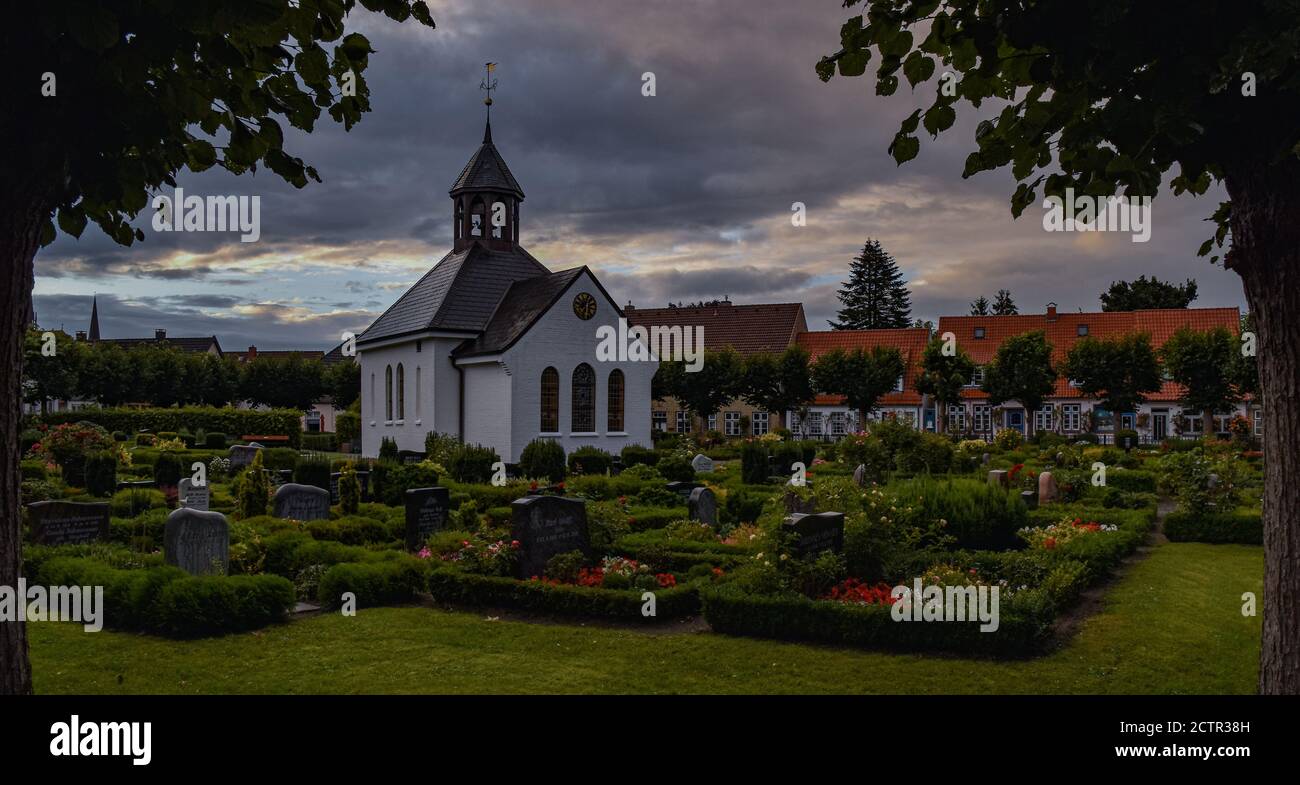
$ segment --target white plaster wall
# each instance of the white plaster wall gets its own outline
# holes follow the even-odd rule
[[[423,338],[418,341],[414,340],[377,348],[357,347],[361,365],[362,433],[362,453],[368,457],[377,456],[382,438],[393,438],[401,450],[423,450],[425,435],[432,430],[458,434],[456,408],[459,381],[448,357],[450,350],[464,339]],[[385,369],[390,366],[394,369],[394,420],[385,420]],[[405,418],[397,420],[396,391],[396,370],[399,363],[403,365],[405,389]],[[417,369],[419,369],[419,392],[417,396]]]
[[[463,366],[465,378],[465,396],[469,405],[466,410],[464,442],[494,448],[504,461],[511,462],[518,456],[506,457],[511,453],[512,395],[512,378],[505,367],[499,361]]]
[[[658,366],[657,361],[637,362],[597,361],[597,329],[604,324],[618,328],[616,305],[605,296],[588,273],[579,278],[555,304],[503,357],[512,377],[514,399],[509,453],[498,450],[506,462],[516,462],[524,446],[540,435],[540,381],[542,372],[548,365],[557,368],[560,380],[559,413],[560,431],[556,438],[568,453],[586,444],[616,454],[629,444],[650,445],[651,380]],[[590,364],[595,372],[596,388],[596,435],[574,435],[571,425],[573,370],[582,362]],[[607,429],[609,373],[617,367],[624,372],[624,431],[611,434]],[[581,291],[591,294],[598,302],[596,316],[584,322],[573,313],[572,301]]]

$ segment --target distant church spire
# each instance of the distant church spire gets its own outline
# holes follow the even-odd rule
[[[100,340],[100,332],[97,308],[97,295],[92,299],[92,310],[88,338],[91,342]]]

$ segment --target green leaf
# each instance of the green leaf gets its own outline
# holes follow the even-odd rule
[[[842,76],[849,77],[861,76],[865,73],[870,57],[870,50],[863,49],[843,53],[838,62],[839,71]]]
[[[202,172],[215,164],[217,159],[215,149],[211,143],[205,140],[197,139],[186,144],[185,149],[189,168],[195,172]]]
[[[904,134],[913,134],[917,129],[920,117],[921,110],[917,109],[902,122],[900,126],[900,131]]]
[[[903,71],[905,76],[912,87],[931,78],[935,71],[935,61],[931,58],[918,51],[914,51],[904,60]]]
[[[926,111],[923,119],[924,127],[933,137],[937,137],[939,133],[949,128],[954,124],[956,117],[956,111],[948,104],[936,104]]]
[[[899,166],[900,165],[916,157],[919,152],[919,139],[916,137],[899,133],[894,139],[890,146],[888,151],[894,158]]]

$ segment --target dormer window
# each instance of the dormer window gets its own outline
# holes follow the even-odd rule
[[[1085,337],[1089,335],[1089,326],[1086,324],[1079,324],[1077,327],[1077,335],[1080,337]]]
[[[985,339],[985,327],[974,327],[974,339]]]

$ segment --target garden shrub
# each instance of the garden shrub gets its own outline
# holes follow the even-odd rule
[[[394,543],[404,538],[404,519],[397,527],[390,522],[359,516],[346,516],[339,519],[310,521],[305,524],[305,531],[316,540],[330,540],[349,545],[386,544]]]
[[[951,441],[934,433],[918,433],[916,440],[898,452],[895,459],[897,467],[904,472],[914,474],[928,473],[933,474],[946,474],[950,469],[955,451]]]
[[[620,454],[624,469],[637,465],[654,466],[658,460],[658,453],[652,448],[634,444],[624,446]]]
[[[360,414],[349,409],[338,414],[335,421],[336,434],[340,443],[347,442],[352,446],[360,439],[361,427],[361,421]]]
[[[582,617],[615,617],[641,622],[670,621],[699,612],[699,597],[696,583],[683,583],[672,588],[655,590],[656,615],[648,618],[642,615],[641,591],[585,587],[565,584],[556,585],[539,581],[522,581],[511,578],[475,574],[448,567],[435,567],[428,577],[429,591],[439,601],[461,603],[469,605],[503,606],[558,615]]]
[[[304,433],[301,438],[301,449],[322,452],[337,452],[338,442],[337,434],[325,432],[326,433]]]
[[[661,458],[656,465],[656,469],[666,480],[671,481],[689,482],[695,480],[695,472],[690,458],[682,453],[672,453]]]
[[[768,452],[764,443],[755,441],[743,443],[741,447],[741,472],[742,482],[749,484],[761,484],[767,481],[769,475]]]
[[[314,486],[328,491],[330,487],[331,466],[328,460],[313,458],[300,458],[296,461],[293,471],[293,482],[298,484]]]
[[[410,489],[432,487],[438,484],[438,474],[432,463],[425,461],[406,465],[381,460],[371,467],[370,480],[372,496],[384,504],[394,507],[405,506],[405,492]]]
[[[95,496],[110,496],[116,488],[116,478],[117,458],[115,453],[107,451],[98,451],[87,454],[85,461],[85,486],[88,492]]]
[[[228,448],[228,439],[226,434],[218,431],[206,432],[204,440],[204,445],[206,448],[224,450]]]
[[[391,462],[396,463],[398,460],[398,448],[395,440],[389,437],[382,437],[378,455],[378,459],[382,462]]]
[[[1003,428],[996,433],[993,440],[993,445],[998,449],[1005,452],[1018,449],[1024,442],[1023,435],[1017,430],[1009,428]]]
[[[22,480],[44,480],[48,478],[48,471],[44,463],[39,460],[24,460],[20,462],[20,474]]]
[[[446,468],[451,477],[459,482],[470,483],[490,483],[494,472],[492,467],[501,459],[494,449],[478,445],[458,444],[450,453],[446,460]]]
[[[115,492],[109,501],[110,507],[110,516],[120,518],[129,518],[149,509],[165,509],[168,505],[166,497],[161,491],[152,488],[136,489],[128,488]]]
[[[755,523],[761,515],[765,501],[765,497],[739,489],[728,491],[722,510],[722,520],[731,525],[737,525],[747,523]]]
[[[357,513],[359,508],[361,495],[361,486],[354,463],[348,462],[341,467],[338,483],[338,491],[340,511],[346,515],[352,515]]]
[[[170,452],[164,452],[159,454],[154,465],[153,474],[154,481],[159,487],[172,486],[177,486],[184,472],[184,468],[181,456]]]
[[[446,466],[455,450],[461,446],[461,441],[453,435],[430,430],[425,436],[424,449],[427,459],[435,463]]]
[[[797,462],[804,462],[806,467],[811,466],[811,462],[805,462],[802,448],[798,442],[787,442],[774,443],[772,451],[772,457],[774,462],[773,471],[780,475],[790,475],[793,471],[793,464]]]
[[[589,445],[581,447],[569,454],[568,459],[568,471],[578,474],[603,475],[609,471],[612,465],[612,456],[607,452]]]
[[[249,466],[240,476],[236,493],[238,517],[249,518],[266,515],[270,499],[270,484],[263,470],[263,454],[266,450],[257,450]]]
[[[335,608],[340,604],[344,593],[350,592],[355,595],[357,607],[364,607],[409,602],[417,592],[423,592],[426,587],[425,567],[419,559],[407,556],[393,561],[370,563],[340,563],[329,568],[319,579],[318,600],[325,605]]]
[[[87,409],[41,415],[40,422],[50,425],[83,421],[92,422],[110,431],[119,430],[128,433],[138,433],[143,431],[176,433],[187,427],[220,433],[240,435],[288,435],[290,447],[298,447],[301,434],[301,411],[289,409],[255,410],[232,407],[187,406],[174,408],[117,408]]]
[[[1259,510],[1239,509],[1225,512],[1195,512],[1179,510],[1170,513],[1164,520],[1164,532],[1171,541],[1179,542],[1230,543],[1263,545],[1262,515]]]
[[[1157,493],[1157,475],[1153,471],[1136,470],[1119,467],[1113,467],[1108,469],[1106,476],[1107,488],[1117,488],[1123,491],[1146,493]]]
[[[1018,546],[1020,541],[1015,533],[1027,523],[1026,507],[1018,495],[976,480],[956,479],[943,481],[925,478],[918,478],[889,486],[889,490],[904,499],[919,498],[924,517],[946,520],[948,533],[955,537],[958,545],[965,548],[1001,549]]]
[[[295,449],[286,447],[268,447],[258,451],[262,455],[264,468],[275,471],[286,470],[293,470],[300,458],[299,452]]]
[[[547,439],[534,439],[525,446],[520,455],[519,470],[524,477],[547,479],[553,482],[563,481],[566,470],[565,451],[558,442]]]

